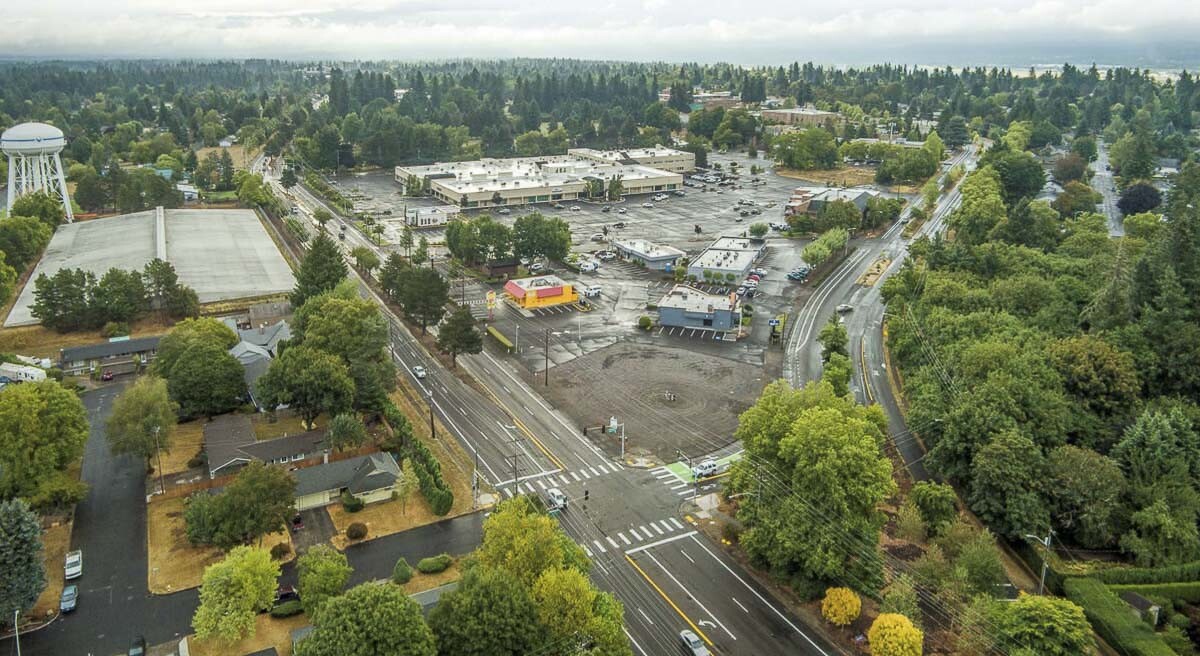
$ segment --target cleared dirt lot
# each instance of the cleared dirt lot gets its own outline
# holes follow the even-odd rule
[[[550,388],[540,388],[554,404],[582,423],[593,427],[606,422],[613,415],[626,425],[627,452],[652,455],[664,461],[676,460],[676,448],[690,455],[710,452],[732,441],[738,415],[753,403],[765,383],[763,367],[688,349],[686,345],[646,344],[621,342],[552,368]],[[592,431],[593,440],[611,454],[620,453],[617,439],[598,436]]]

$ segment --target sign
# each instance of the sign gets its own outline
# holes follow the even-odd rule
[[[778,326],[780,323],[778,319],[772,319],[768,321],[769,326],[775,327],[773,326]]]
[[[488,310],[494,309],[496,305],[497,295],[494,290],[489,290],[486,295],[486,300]]]

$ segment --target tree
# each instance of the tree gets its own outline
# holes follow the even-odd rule
[[[298,592],[305,611],[314,617],[325,603],[343,592],[352,570],[345,555],[326,544],[320,544],[310,548],[297,560],[298,580]]]
[[[1088,164],[1084,157],[1076,153],[1071,153],[1061,157],[1055,162],[1053,170],[1053,176],[1054,180],[1063,185],[1069,182],[1076,181],[1084,181],[1088,176]]]
[[[1098,549],[1112,545],[1122,531],[1123,517],[1125,510],[1123,498],[1126,490],[1125,476],[1116,462],[1091,450],[1071,445],[1063,445],[1050,452],[1047,459],[1052,516],[1058,529],[1085,548]]]
[[[386,394],[395,386],[395,371],[388,347],[390,337],[387,326],[377,306],[368,300],[358,297],[353,284],[344,284],[335,290],[310,299],[295,313],[293,343],[302,344],[338,356],[347,367],[355,386],[355,408],[381,410]]]
[[[1013,430],[1007,430],[997,434],[974,455],[969,500],[972,508],[984,522],[1011,538],[1019,538],[1026,534],[1039,532],[1049,525],[1049,515],[1044,501],[1039,493],[1040,484],[1044,477],[1045,462],[1041,450],[1027,437]]]
[[[848,334],[845,327],[839,320],[837,316],[831,316],[829,320],[821,330],[818,336],[818,341],[822,346],[822,360],[828,363],[832,354],[848,355]]]
[[[293,168],[291,167],[285,167],[280,176],[280,184],[286,189],[290,189],[299,183],[299,180]]]
[[[529,590],[529,586],[507,569],[483,565],[469,569],[458,588],[443,595],[429,617],[429,624],[437,640],[438,653],[444,656],[518,656],[532,652],[544,642],[537,609]]]
[[[397,480],[394,491],[397,500],[400,501],[402,508],[402,514],[406,514],[407,503],[418,486],[419,481],[414,467],[410,458],[404,458],[401,463],[401,470],[402,476]]]
[[[1126,236],[1150,242],[1163,232],[1164,227],[1161,215],[1152,212],[1145,212],[1124,216],[1123,225]]]
[[[1064,190],[1053,202],[1052,206],[1064,218],[1069,218],[1087,212],[1094,211],[1103,197],[1088,185],[1078,181],[1071,181],[1066,183]]]
[[[420,266],[426,262],[430,261],[429,250],[429,244],[427,239],[423,234],[418,241],[417,249],[410,255],[410,262],[415,266]]]
[[[297,656],[374,656],[384,654],[399,656],[435,656],[438,652],[434,636],[422,615],[420,606],[396,586],[365,583],[351,589],[344,594],[330,599],[312,617],[313,631],[297,645]]]
[[[140,272],[131,272],[112,268],[107,271],[93,290],[89,304],[92,312],[96,317],[95,323],[111,321],[125,323],[133,321],[141,315],[146,308],[146,291]]]
[[[112,185],[107,182],[94,170],[90,169],[77,177],[74,198],[76,203],[86,211],[96,211],[112,205],[113,199],[110,190]]]
[[[436,270],[429,268],[412,268],[406,277],[399,301],[405,312],[410,318],[418,322],[424,335],[428,324],[439,322],[445,313],[445,306],[449,299],[449,287],[445,280]]]
[[[292,307],[301,307],[307,299],[334,288],[347,276],[347,269],[338,247],[328,235],[322,232],[312,242],[307,253],[300,264],[296,286],[291,296]]]
[[[82,456],[88,433],[87,412],[76,394],[51,379],[40,382],[6,386],[0,393],[0,497],[29,496]]]
[[[176,324],[159,342],[153,367],[154,372],[164,378],[169,378],[172,370],[189,347],[197,343],[208,343],[226,351],[238,343],[239,337],[233,330],[220,321],[212,318],[199,318],[197,319],[186,319]]]
[[[24,612],[31,608],[46,585],[40,523],[37,515],[31,510],[26,502],[20,499],[0,500],[0,559],[0,610],[7,623],[17,611]]]
[[[265,550],[247,547],[236,547],[223,560],[206,568],[200,590],[200,603],[193,617],[192,624],[198,638],[202,640],[213,638],[229,643],[255,634],[255,621],[258,611],[271,607],[281,568]]]
[[[958,516],[957,501],[957,495],[952,487],[942,483],[927,481],[920,481],[915,484],[911,490],[909,496],[918,509],[929,530],[932,535],[937,535]]]
[[[1037,195],[1045,184],[1045,174],[1041,165],[1033,155],[1027,152],[1009,151],[1002,154],[992,160],[991,165],[998,175],[1004,200],[1009,207],[1015,206],[1021,198],[1031,198]]]
[[[1137,182],[1127,187],[1122,193],[1117,204],[1123,215],[1137,214],[1150,211],[1160,206],[1162,201],[1162,196],[1157,188],[1146,182]]]
[[[1070,149],[1072,153],[1078,155],[1086,162],[1095,161],[1098,155],[1098,150],[1096,140],[1093,136],[1086,135],[1084,136],[1079,136],[1072,140]]]
[[[847,588],[841,587],[834,587],[826,590],[821,605],[821,614],[828,621],[838,627],[848,626],[858,618],[861,612],[861,600],[855,592]]]
[[[439,350],[452,355],[452,366],[456,367],[456,359],[458,354],[476,354],[482,351],[483,344],[481,335],[475,326],[475,320],[466,306],[459,306],[443,323],[439,332],[437,342]]]
[[[14,200],[12,205],[9,209],[10,216],[35,217],[52,229],[57,227],[66,216],[61,202],[45,191],[35,191],[35,192],[22,195]]]
[[[326,224],[334,218],[331,212],[323,207],[319,207],[311,213],[313,218],[319,225],[323,231]]]
[[[4,255],[4,261],[17,271],[22,271],[46,248],[54,231],[47,224],[36,217],[12,216],[0,221],[0,250]]]
[[[939,132],[947,147],[954,149],[960,148],[970,141],[970,136],[965,118],[960,115],[954,115],[949,117],[944,126],[939,127]]]
[[[107,437],[111,451],[115,454],[127,453],[137,455],[149,464],[151,458],[160,451],[170,451],[178,407],[169,396],[166,381],[151,374],[140,378],[117,397],[107,424]]]
[[[766,235],[769,230],[769,226],[765,223],[759,222],[751,225],[748,232],[754,237],[760,239]]]
[[[284,530],[285,522],[294,515],[295,481],[285,469],[258,462],[252,462],[238,472],[234,480],[207,506],[203,501],[198,510],[185,513],[185,519],[199,523],[194,530],[189,523],[189,537],[200,543],[210,543],[224,549],[256,539],[261,542],[262,536]],[[194,498],[189,504],[196,503]]]
[[[363,272],[369,274],[375,269],[379,267],[381,262],[378,256],[369,248],[365,246],[357,246],[351,250],[351,257],[353,258],[358,269]]]
[[[1091,628],[1081,608],[1070,601],[1049,596],[1038,596],[1023,594],[1011,603],[993,602],[996,606],[992,622],[1000,648],[1006,653],[1013,653],[1019,649],[1026,649],[1028,653],[1051,656],[1070,656],[1089,653],[1093,641]]]
[[[923,634],[905,615],[885,613],[878,616],[872,624],[868,632],[868,640],[873,656],[921,656],[922,652]]]
[[[31,314],[45,326],[60,332],[66,332],[93,326],[95,322],[95,317],[89,304],[90,296],[96,284],[94,275],[81,269],[64,269],[59,270],[51,277],[42,272],[35,281],[34,302],[31,307]],[[8,279],[8,275],[0,275],[0,278]],[[11,285],[4,285],[11,290]]]
[[[343,413],[335,416],[330,422],[328,430],[328,441],[330,446],[340,451],[361,446],[367,441],[367,433],[362,421],[356,415],[349,413]]]
[[[173,318],[195,317],[198,313],[198,301],[195,291],[189,287],[178,282],[178,276],[171,263],[155,258],[144,267],[142,275],[150,308],[164,313]]]
[[[307,426],[312,426],[316,417],[323,413],[338,414],[350,408],[354,397],[355,388],[346,365],[335,356],[305,345],[287,348],[280,357],[272,361],[267,371],[257,382],[259,395],[266,406],[273,408],[283,404],[289,404],[300,412]]]
[[[838,148],[833,136],[826,130],[819,128],[809,128],[805,130],[785,133],[774,139],[771,145],[772,156],[783,166],[797,170],[832,169],[838,165]]]
[[[933,160],[937,162],[941,162],[945,154],[945,144],[935,129],[926,136],[923,146],[923,150],[927,151],[931,155]]]
[[[569,253],[571,242],[570,229],[567,223],[560,218],[547,218],[536,212],[515,219],[512,231],[513,256],[533,259],[544,257],[554,260],[562,260]]]
[[[246,386],[243,367],[228,351],[214,343],[201,340],[187,346],[178,359],[165,374],[171,398],[178,404],[180,415],[184,417],[213,416],[227,412],[240,405],[246,397]]]

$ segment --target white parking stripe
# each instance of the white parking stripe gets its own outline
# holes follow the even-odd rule
[[[623,534],[625,533],[619,533],[617,534],[621,541],[625,543],[625,545],[630,545],[631,541]]]
[[[590,470],[593,475],[597,476],[601,475],[600,474],[595,467],[591,467]]]
[[[570,478],[569,480],[565,474],[564,475],[560,475],[559,477],[562,481],[564,485],[571,483]]]
[[[580,481],[581,479],[577,472],[572,471],[571,473],[570,471],[571,476],[576,480],[574,481]]]
[[[681,492],[676,492],[680,496],[685,496],[693,494],[693,490],[689,487],[690,488]]]
[[[655,478],[661,480],[665,478],[675,478],[675,474],[669,471],[661,474],[655,474]]]
[[[652,522],[651,526],[658,535],[663,535],[664,531],[657,525]]]
[[[513,497],[515,495],[514,494],[510,488],[504,488],[503,492],[509,496],[509,497]]]
[[[645,533],[645,534],[647,538],[652,537],[653,533],[644,525],[643,524],[640,528],[643,533]]]
[[[662,472],[669,472],[669,470],[665,467],[659,467],[649,471],[653,474],[656,474]]]
[[[597,540],[593,540],[594,545],[598,548],[600,553],[605,553],[606,551],[603,545]]]
[[[686,487],[690,484],[685,482],[681,482],[671,486],[670,487],[669,489],[673,490],[677,490],[681,488]]]
[[[683,529],[684,525],[676,518],[670,518],[670,521],[679,529]]]
[[[580,471],[581,474],[584,479],[588,479],[591,477],[586,469]]]
[[[665,532],[672,532],[674,529],[669,522],[663,520],[659,522],[664,528]]]
[[[614,549],[619,549],[620,545],[610,536],[606,536],[606,539],[609,543]]]

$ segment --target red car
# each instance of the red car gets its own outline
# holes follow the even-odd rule
[[[104,371],[101,376],[101,381],[112,381],[114,377],[113,373],[110,371]]]

